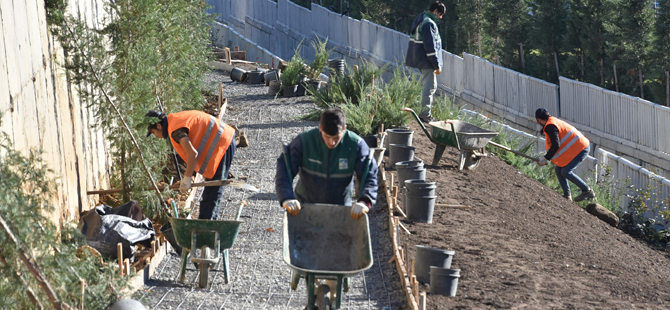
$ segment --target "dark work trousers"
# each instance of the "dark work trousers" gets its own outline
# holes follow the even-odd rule
[[[199,219],[207,219],[216,220],[218,217],[220,203],[224,190],[224,186],[210,186],[208,187],[204,187],[200,204],[199,213]],[[235,134],[222,159],[214,175],[211,179],[206,178],[205,180],[207,181],[227,179],[236,148],[235,139]]]

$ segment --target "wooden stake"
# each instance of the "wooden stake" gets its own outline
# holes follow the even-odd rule
[[[421,296],[420,300],[421,306],[420,306],[422,310],[426,310],[427,308],[427,304],[426,306],[427,300],[427,296],[426,292],[421,292],[420,295]]]
[[[156,253],[157,251],[156,241],[151,241],[151,254],[152,258]]]
[[[412,283],[416,282],[415,271],[415,260],[413,259],[409,259],[409,266],[410,278],[412,279]]]
[[[418,282],[415,275],[412,275],[412,283],[413,281],[412,290],[413,294],[415,299],[418,300],[419,296],[419,287]]]
[[[401,216],[402,216],[406,218],[407,216],[396,202],[394,202],[394,207],[397,212],[401,214]]]
[[[403,224],[399,222],[399,225],[401,229],[405,231],[408,235],[411,235],[411,233]]]
[[[218,105],[220,108],[223,104],[223,91],[222,84],[220,81],[219,86],[219,92],[218,101]]]
[[[232,63],[230,48],[226,47],[225,50],[226,63],[229,65],[233,64]]]
[[[470,209],[470,206],[465,205],[461,205],[445,204],[435,204],[435,206],[448,208],[461,209],[466,210]]]
[[[127,257],[124,261],[124,267],[126,275],[130,275],[130,265],[129,260]]]
[[[117,257],[118,263],[120,270],[120,275],[122,276],[124,275],[123,268],[123,252],[122,243],[118,243],[117,246]]]
[[[353,65],[353,71],[357,74],[359,71],[359,66],[357,65]]]
[[[81,289],[81,305],[80,309],[83,310],[84,310],[85,292],[86,282],[84,279],[80,279]]]
[[[239,46],[234,46],[234,51],[239,51]]]
[[[398,194],[398,186],[393,186],[392,189],[392,196],[394,199],[397,198]]]
[[[403,258],[405,254],[404,248],[403,247],[399,247],[400,255],[401,258]]]

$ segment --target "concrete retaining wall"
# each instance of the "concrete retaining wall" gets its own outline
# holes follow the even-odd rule
[[[54,172],[56,194],[53,203],[56,208],[51,217],[56,221],[76,219],[80,211],[89,209],[96,202],[97,196],[86,196],[86,189],[108,187],[108,150],[102,131],[90,128],[95,121],[92,111],[78,99],[77,91],[78,85],[72,85],[68,80],[64,70],[60,65],[63,55],[60,45],[48,30],[44,1],[4,0],[0,2],[0,111],[2,115],[0,130],[9,135],[16,149],[26,153],[33,148],[43,148],[45,161]],[[69,13],[79,14],[93,26],[103,17],[102,0],[70,0]]]

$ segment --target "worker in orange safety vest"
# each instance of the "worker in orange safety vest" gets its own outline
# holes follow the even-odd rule
[[[542,131],[545,135],[545,144],[546,154],[537,161],[537,165],[544,166],[550,161],[555,165],[555,172],[566,199],[572,200],[569,184],[568,180],[577,185],[582,191],[580,195],[574,198],[575,202],[595,198],[595,193],[574,171],[585,159],[588,155],[590,150],[590,141],[579,131],[573,126],[564,121],[550,115],[548,111],[543,108],[538,108],[535,114],[537,123],[543,126]]]
[[[150,110],[145,116],[158,118],[158,122],[153,123],[148,126],[147,138],[152,134],[158,138],[169,139],[174,148],[187,165],[184,177],[179,183],[181,192],[191,189],[191,179],[195,172],[200,173],[206,181],[226,179],[228,175],[236,147],[235,140],[235,129],[205,112],[192,110],[168,114]],[[216,220],[218,216],[219,203],[224,190],[224,186],[209,186],[204,188],[200,205],[198,218]]]

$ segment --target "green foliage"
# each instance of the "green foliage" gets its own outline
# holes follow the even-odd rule
[[[53,197],[55,180],[42,158],[40,150],[30,150],[25,156],[14,149],[6,134],[0,132],[0,214],[8,224],[9,228],[19,241],[19,246],[27,252],[56,293],[60,300],[76,308],[81,307],[81,296],[80,279],[84,279],[87,284],[84,302],[87,309],[105,309],[108,305],[119,297],[119,291],[125,287],[127,279],[118,276],[118,270],[111,265],[102,264],[98,258],[87,255],[77,256],[77,248],[85,239],[78,231],[65,229],[61,232],[69,234],[68,240],[79,241],[74,243],[61,241],[54,223],[45,215],[53,210],[50,202]],[[0,258],[7,263],[0,263],[0,296],[0,309],[22,309],[37,308],[28,297],[26,285],[33,289],[42,305],[50,307],[47,297],[20,259],[17,246],[8,239],[3,230],[0,234]]]
[[[670,208],[670,196],[666,197],[660,194],[661,178],[655,178],[650,182],[645,184],[641,188],[637,188],[630,186],[627,195],[629,202],[628,209],[630,212],[630,216],[624,216],[626,223],[633,231],[641,236],[648,241],[656,244],[665,245],[670,242]]]
[[[47,23],[52,34],[60,37],[63,35],[62,28],[66,20],[66,16],[68,1],[64,0],[44,0],[45,9],[46,13]]]
[[[212,17],[206,13],[207,6],[200,0],[138,0],[129,2],[104,2],[108,18],[103,29],[90,29],[84,21],[69,16],[63,28],[69,36],[64,45],[68,62],[64,64],[72,81],[78,84],[81,98],[95,111],[98,126],[103,128],[111,149],[112,164],[110,173],[112,184],[127,189],[123,200],[134,199],[139,201],[148,217],[166,220],[155,193],[139,190],[150,185],[148,177],[142,168],[140,158],[115,111],[102,94],[102,90],[106,91],[115,102],[142,149],[145,163],[152,168],[154,180],[169,180],[170,176],[163,176],[162,169],[168,163],[169,145],[164,141],[145,137],[147,125],[157,120],[143,116],[149,110],[160,110],[156,98],[161,98],[166,114],[191,109],[201,109],[206,102],[201,93],[203,73],[209,70],[207,64],[209,53],[209,27]]]
[[[286,68],[282,72],[281,76],[280,76],[283,86],[290,86],[297,85],[300,81],[301,77],[305,75],[306,71],[302,57],[300,55],[301,48],[301,44],[299,44],[295,51],[294,56],[289,60]]]
[[[596,201],[602,206],[620,216],[622,215],[621,204],[621,199],[623,198],[625,190],[629,187],[630,180],[621,181],[614,179],[612,172],[611,166],[603,164],[599,165],[600,175],[597,182],[590,178],[586,180],[587,184],[593,189],[596,196]],[[591,201],[583,201],[578,203],[581,207],[586,207]]]
[[[384,128],[390,128],[395,125],[400,126],[405,126],[410,123],[413,118],[409,113],[402,111],[403,106],[418,110],[422,109],[420,104],[422,87],[420,83],[420,77],[415,73],[411,73],[401,66],[398,66],[394,72],[393,77],[388,83],[384,83],[380,91],[381,95],[378,104],[380,108],[378,114],[379,123],[384,125]]]
[[[358,104],[354,104],[349,98],[346,103],[339,105],[345,113],[347,120],[347,129],[348,129],[362,136],[370,135],[376,133],[378,128],[376,115],[379,111],[378,107],[379,99],[377,94],[373,94],[370,96],[364,96]]]
[[[332,50],[327,50],[327,45],[328,39],[321,41],[317,36],[316,41],[312,41],[312,46],[315,52],[314,61],[309,64],[309,71],[308,78],[314,80],[318,80],[320,73],[324,71],[325,67],[327,66],[329,57]]]
[[[431,112],[434,118],[438,120],[457,119],[459,114],[461,111],[461,107],[455,104],[455,94],[454,97],[450,98],[447,96],[435,96],[432,107]]]

